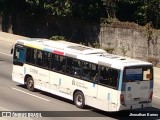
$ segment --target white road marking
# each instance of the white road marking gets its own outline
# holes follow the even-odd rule
[[[159,98],[160,100],[160,96],[154,96],[152,97]]]
[[[13,55],[11,54],[0,52],[0,54],[3,54],[11,57]]]
[[[40,99],[47,101],[47,102],[50,101],[50,100],[37,96],[26,92],[15,88],[11,88],[13,89],[20,92],[27,94]]]

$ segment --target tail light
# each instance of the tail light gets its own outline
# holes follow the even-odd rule
[[[148,102],[151,102],[152,101],[153,91],[150,93],[149,100]]]
[[[123,105],[125,105],[124,95],[122,93],[120,96],[120,103]]]

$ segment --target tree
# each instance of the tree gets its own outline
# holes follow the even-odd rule
[[[30,7],[32,13],[37,14],[35,11],[37,10],[35,9],[43,9],[48,15],[61,16],[69,16],[76,17],[82,19],[87,19],[98,20],[102,14],[103,12],[103,2],[100,0],[26,0],[26,2]]]
[[[116,18],[116,15],[117,3],[119,0],[103,0],[103,3],[106,7],[107,17],[110,18]]]
[[[36,10],[41,10],[46,11],[44,12],[48,15],[63,16],[70,16],[71,14],[71,7],[70,2],[72,1],[68,0],[26,0],[26,2],[30,7],[30,12],[33,14],[38,14],[38,11]]]
[[[146,25],[148,23],[152,23],[153,27],[159,29],[160,27],[160,22],[159,24],[160,18],[160,1],[158,0],[119,0],[119,4],[120,3],[123,5],[127,4],[125,5],[127,6],[131,6],[127,8],[129,9],[125,9],[127,11],[132,11],[132,14],[131,12],[127,13],[131,15],[129,16],[133,16],[133,18],[127,18],[126,20],[137,23],[140,25]],[[120,15],[124,14],[118,11],[120,14]],[[120,6],[121,5],[117,6],[120,7]],[[124,8],[124,6],[123,6],[123,10]]]
[[[104,9],[103,2],[100,0],[72,0],[72,13],[73,17],[77,17],[81,19],[86,19],[95,20],[95,21],[100,19],[100,18],[102,15],[104,11]]]
[[[147,11],[149,21],[152,21],[152,23],[154,27],[155,28],[159,29],[160,27],[160,1],[158,0],[149,0],[151,1],[148,0],[148,4]]]
[[[12,18],[12,22],[16,22],[15,19],[18,14],[29,16],[28,18],[36,16],[47,19],[48,16],[67,16],[77,18],[82,20],[99,22],[100,18],[115,18],[120,20],[121,21],[126,21],[133,22],[137,23],[141,25],[144,25],[148,23],[152,23],[153,27],[159,29],[160,27],[160,1],[158,0],[13,0],[0,0],[0,14],[3,18],[3,25],[4,31],[7,31],[10,18]]]
[[[26,4],[25,5],[25,0],[13,0],[15,1],[11,0],[0,0],[0,14],[2,17],[2,31],[8,32],[8,30],[10,26],[14,20],[13,19],[16,15],[17,14],[21,12],[25,12]]]

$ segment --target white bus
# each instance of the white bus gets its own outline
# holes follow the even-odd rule
[[[13,61],[13,65],[12,80],[25,85],[29,91],[34,91],[34,89],[39,89],[62,97],[73,101],[77,107],[82,108],[86,105],[102,110],[107,111],[116,111],[150,107],[152,103],[153,87],[153,67],[151,63],[141,61],[129,58],[116,55],[110,54],[103,50],[69,42],[63,41],[53,41],[45,39],[28,38],[26,39],[22,39],[17,41],[14,48]]]

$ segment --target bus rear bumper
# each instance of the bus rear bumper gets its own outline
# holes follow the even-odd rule
[[[125,105],[120,105],[119,110],[129,110],[142,108],[151,107],[152,105],[152,103],[145,103],[141,104],[137,104]]]

